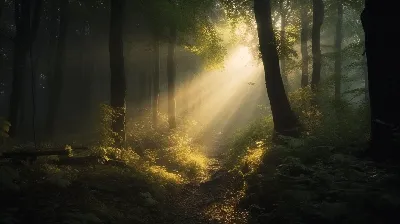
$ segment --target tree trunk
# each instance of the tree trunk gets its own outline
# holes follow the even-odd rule
[[[153,80],[152,78],[153,84],[153,100],[152,107],[153,123],[155,127],[158,123],[159,104],[160,84],[159,85],[160,79],[159,81],[160,75],[160,45],[159,36],[156,34],[154,38],[154,47],[153,45],[154,51],[154,67]]]
[[[114,139],[116,147],[123,147],[125,143],[126,138],[125,125],[126,103],[125,99],[126,97],[126,81],[124,64],[123,41],[122,34],[123,36],[124,9],[126,4],[126,0],[111,0],[111,9],[109,41],[110,71],[111,69],[111,92],[110,103],[115,113],[115,116],[112,123],[112,130],[116,135]]]
[[[146,107],[147,89],[148,88],[146,84],[147,84],[147,76],[146,72],[142,72],[140,73],[139,84],[140,91],[139,94],[139,106],[140,110],[144,109]]]
[[[337,13],[336,34],[335,41],[335,69],[334,73],[335,77],[334,76],[335,84],[335,102],[339,102],[341,98],[341,79],[342,59],[341,49],[342,47],[342,41],[343,37],[342,34],[343,14],[343,5],[340,1],[336,4],[338,4]]]
[[[0,20],[2,18],[3,12],[5,1],[6,0],[0,0]]]
[[[311,82],[313,90],[317,90],[316,89],[319,84],[321,75],[321,56],[320,39],[320,35],[321,27],[323,23],[324,11],[324,5],[322,0],[313,0],[313,16],[312,37],[312,45],[313,63],[312,80]]]
[[[46,127],[47,133],[49,138],[53,138],[55,130],[55,120],[57,116],[59,109],[59,103],[61,98],[61,94],[63,85],[64,71],[66,59],[66,45],[68,29],[69,17],[69,4],[68,0],[62,0],[60,6],[60,15],[59,30],[57,46],[55,57],[54,73],[48,78],[49,83],[48,106],[48,114],[47,118]]]
[[[147,94],[147,108],[150,109],[151,109],[152,101],[152,88],[153,84],[152,79],[152,75],[150,74],[146,77],[148,77],[147,87],[148,85]]]
[[[400,77],[398,63],[400,59],[398,52],[400,51],[399,45],[395,44],[398,41],[397,30],[392,28],[398,26],[399,14],[396,7],[381,2],[376,0],[367,0],[365,4],[365,8],[361,15],[361,19],[365,35],[365,44],[367,59],[368,71],[369,94],[371,113],[371,142],[370,153],[377,159],[389,158],[398,160],[400,154],[399,147],[399,143],[396,143],[394,134],[399,133],[400,127],[400,108],[396,103],[400,98]],[[392,53],[389,58],[384,56]]]
[[[261,56],[264,65],[266,85],[268,95],[270,102],[274,125],[274,129],[278,134],[290,136],[294,136],[298,134],[297,128],[299,124],[297,118],[291,108],[286,94],[280,72],[278,52],[277,53],[276,42],[273,30],[271,14],[270,0],[254,0],[254,10],[258,33]]]
[[[307,9],[306,5],[302,5],[301,10],[301,46],[302,64],[302,68],[301,85],[302,89],[308,85],[308,75],[309,71],[308,67],[309,63],[308,46],[308,41],[309,33],[308,35],[309,29],[309,22],[307,13]]]
[[[190,88],[191,75],[187,74],[186,73],[182,87],[183,94],[182,95],[182,114],[183,116],[187,116],[189,112],[189,99],[191,99],[190,96],[190,92],[189,88]]]
[[[363,55],[363,60],[362,58],[363,64],[363,70],[364,80],[365,96],[365,102],[369,103],[369,92],[368,75],[368,71],[367,60],[366,55]]]
[[[175,52],[177,37],[177,30],[175,25],[171,25],[170,30],[168,48],[168,56],[167,67],[168,89],[168,120],[170,129],[172,129],[176,128],[176,106],[175,93],[176,71]]]
[[[286,10],[284,4],[283,4],[285,0],[280,0],[280,4],[279,2],[280,7],[281,27],[280,33],[281,57],[280,61],[281,61],[280,67],[281,69],[281,73],[283,81],[285,87],[288,87],[288,77],[286,73],[286,54],[285,50],[286,40],[286,31],[285,33],[286,25]]]
[[[37,31],[39,26],[42,8],[42,0],[30,1],[32,0],[14,0],[15,11],[14,13],[16,28],[16,33],[14,45],[13,77],[12,86],[12,91],[10,96],[9,119],[11,126],[9,130],[9,136],[16,138],[19,114],[23,112],[20,109],[23,93],[23,82],[26,71],[27,57],[29,51],[36,37]]]
[[[3,72],[3,67],[4,63],[3,58],[2,56],[0,59],[0,82],[2,82],[4,80],[5,76]],[[5,0],[0,0],[0,22],[1,26],[3,23],[1,22],[3,22],[2,18],[5,2]],[[3,44],[2,46],[2,41],[0,38],[0,48],[2,48]]]
[[[95,47],[93,47],[94,38],[91,30],[88,31],[89,27],[89,21],[86,21],[85,28],[87,33],[81,37],[82,45],[82,62],[81,60],[82,73],[81,78],[82,76],[82,93],[84,94],[81,99],[81,125],[78,127],[82,130],[89,130],[89,124],[92,113],[91,109],[93,108],[92,100],[92,92],[94,63],[93,60],[94,56],[92,52]]]

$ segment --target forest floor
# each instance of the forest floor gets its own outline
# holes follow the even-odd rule
[[[65,177],[57,176],[57,171],[52,175],[42,173],[34,167],[17,168],[24,179],[12,190],[12,186],[7,190],[2,189],[1,194],[2,199],[0,217],[0,223],[113,223],[170,223],[175,224],[240,223],[235,207],[237,203],[237,187],[232,184],[232,176],[221,168],[218,158],[214,158],[208,169],[211,178],[202,182],[196,181],[174,186],[167,186],[164,192],[160,192],[160,189],[152,189],[153,185],[129,173],[129,168],[112,167],[103,165],[86,164],[85,166],[57,166],[49,169],[60,169],[72,176],[74,180],[69,180]]]
[[[269,219],[268,223],[293,223],[298,219],[302,223],[309,223],[314,221],[326,223],[392,223],[388,217],[394,215],[400,206],[398,167],[391,167],[362,160],[342,152],[333,152],[325,147],[314,148],[306,153],[301,147],[293,151],[278,147],[262,160],[267,166],[249,175],[242,175],[238,172],[227,169],[226,157],[222,155],[214,155],[208,159],[206,179],[194,179],[185,182],[175,181],[173,173],[160,170],[150,175],[148,170],[142,173],[138,167],[126,166],[120,163],[102,164],[95,160],[77,160],[73,163],[63,164],[61,159],[53,161],[49,160],[37,161],[33,164],[5,165],[0,166],[1,185],[0,224],[33,223],[82,223],[193,224],[227,224],[266,223],[259,218]],[[251,222],[248,218],[252,215],[257,218]],[[251,206],[242,205],[247,200]]]
[[[235,181],[238,177],[221,167],[220,160],[214,158],[213,162],[210,166],[211,178],[201,183],[190,183],[185,185],[178,194],[170,195],[170,201],[175,212],[171,213],[174,218],[169,223],[186,224],[203,224],[207,223],[211,224],[228,223],[247,223],[246,218],[248,214],[243,210],[238,207],[240,201],[243,181]]]
[[[157,166],[151,166],[149,170],[142,171],[136,166],[132,167],[120,162],[104,164],[94,157],[88,156],[74,156],[66,158],[60,157],[43,158],[31,163],[14,164],[4,160],[0,165],[0,195],[1,199],[0,208],[0,223],[96,223],[155,223],[187,224],[226,223],[245,223],[244,218],[246,213],[240,214],[236,208],[239,201],[238,193],[242,187],[243,181],[233,181],[237,176],[231,174],[223,167],[221,155],[214,154],[207,157],[207,166],[203,168],[205,178],[200,179],[196,178],[186,181],[177,181],[174,173],[165,170]]]
[[[310,134],[298,139],[282,137],[279,144],[272,141],[272,117],[266,117],[234,135],[229,141],[217,134],[195,141],[184,128],[170,132],[168,126],[155,130],[140,124],[132,124],[128,142],[133,150],[121,150],[100,145],[89,147],[89,152],[73,153],[68,156],[57,156],[41,157],[32,163],[24,162],[17,164],[7,160],[0,160],[0,224],[36,223],[85,224],[90,223],[131,224],[233,224],[284,223],[400,223],[400,217],[397,213],[400,209],[400,168],[398,164],[378,163],[361,156],[367,147],[367,135],[365,126],[359,124],[348,125],[348,121],[360,117],[358,110],[343,116],[343,120],[332,119],[328,115]]]

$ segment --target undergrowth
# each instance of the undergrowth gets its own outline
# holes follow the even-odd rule
[[[366,149],[368,137],[368,117],[366,105],[354,106],[345,102],[340,103],[328,101],[329,97],[324,97],[325,101],[319,101],[315,106],[315,97],[308,87],[289,94],[293,107],[304,127],[304,132],[301,139],[281,137],[285,143],[278,145],[272,142],[272,124],[270,116],[258,121],[240,132],[231,141],[226,165],[231,171],[244,178],[246,189],[240,205],[251,213],[248,223],[396,223],[396,212],[400,207],[400,195],[397,190],[399,182],[397,174],[398,169],[389,168],[366,159],[360,158],[361,153]]]
[[[56,156],[40,157],[34,162],[24,161],[20,164],[13,164],[6,160],[0,163],[0,196],[2,200],[0,212],[0,223],[68,223],[160,223],[160,219],[165,223],[171,223],[166,214],[172,209],[168,205],[168,197],[189,182],[199,182],[208,177],[208,165],[210,161],[202,152],[201,146],[194,143],[194,136],[190,136],[190,130],[198,128],[195,122],[188,120],[180,120],[180,127],[170,132],[165,115],[160,115],[158,127],[153,127],[150,115],[145,115],[137,119],[127,121],[127,147],[123,149],[112,147],[114,135],[109,127],[113,117],[113,113],[110,107],[102,104],[102,119],[98,128],[100,137],[98,143],[89,147],[89,151],[79,152],[72,151],[68,156]]]

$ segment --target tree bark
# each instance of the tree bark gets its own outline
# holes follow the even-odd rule
[[[369,92],[368,75],[368,71],[367,60],[366,55],[363,55],[363,60],[362,58],[363,64],[363,72],[364,80],[365,96],[365,102],[369,103]]]
[[[279,134],[289,136],[295,136],[299,133],[297,129],[299,124],[297,118],[291,108],[287,97],[285,91],[282,79],[280,72],[278,52],[276,46],[276,42],[273,30],[270,1],[268,0],[254,0],[254,10],[258,33],[261,56],[264,65],[266,85],[268,95],[270,102],[275,131]]]
[[[285,33],[286,25],[286,16],[287,12],[285,8],[284,3],[285,0],[280,0],[279,5],[280,9],[281,24],[280,37],[281,53],[281,57],[280,61],[281,61],[280,67],[281,69],[281,73],[283,81],[285,87],[288,87],[288,77],[286,73],[286,53],[284,49],[285,49],[286,41],[286,31]]]
[[[387,4],[382,4],[381,1],[373,0],[367,0],[365,4],[365,8],[361,15],[361,19],[365,35],[365,44],[368,68],[368,75],[371,124],[371,143],[370,152],[373,157],[377,159],[385,159],[389,158],[398,160],[400,154],[399,149],[399,143],[396,143],[394,134],[399,133],[400,129],[400,108],[396,103],[400,98],[400,77],[398,65],[400,59],[399,55],[400,47],[396,44],[397,40],[397,30],[392,28],[398,26],[399,16],[397,8]],[[389,58],[384,55],[391,55]]]
[[[0,24],[2,25],[3,20],[2,19],[3,12],[4,8],[5,0],[0,0]],[[0,58],[0,82],[2,82],[4,78],[4,74],[2,68],[3,70],[3,65],[4,63],[3,58]],[[2,39],[0,39],[0,49],[2,46]],[[1,32],[0,34],[1,36]]]
[[[176,128],[176,108],[175,89],[176,75],[175,52],[177,37],[177,30],[176,25],[171,25],[170,30],[168,48],[167,74],[168,82],[168,120],[170,129],[172,129]]]
[[[313,63],[312,80],[311,82],[313,90],[317,90],[316,89],[319,84],[321,75],[321,56],[320,37],[321,25],[322,27],[324,16],[324,5],[322,0],[313,0],[313,16],[312,37],[312,45]]]
[[[302,89],[308,85],[308,78],[309,68],[308,70],[309,62],[308,48],[309,26],[309,21],[307,13],[307,9],[306,5],[302,5],[301,8],[301,46],[302,64],[302,68],[301,85]]]
[[[335,84],[335,102],[339,102],[341,98],[341,79],[342,59],[342,55],[341,51],[342,45],[342,41],[343,37],[342,34],[343,14],[343,5],[340,0],[337,4],[337,21],[336,26],[335,47],[335,69],[334,73],[335,77],[334,76]]]
[[[47,119],[46,126],[48,137],[53,138],[55,130],[55,120],[57,116],[59,109],[59,103],[61,98],[61,94],[63,85],[64,71],[66,59],[66,45],[68,29],[69,17],[69,4],[68,0],[62,0],[60,6],[60,15],[59,30],[57,46],[55,57],[55,61],[54,70],[53,74],[48,78],[49,83],[48,106],[48,114]]]
[[[15,11],[14,13],[16,29],[16,35],[14,39],[14,51],[13,72],[12,91],[10,96],[9,119],[11,126],[8,133],[11,138],[16,138],[19,114],[23,112],[20,109],[23,93],[23,82],[26,70],[28,52],[36,38],[41,16],[42,8],[42,0],[38,0],[34,1],[30,0],[14,0]]]
[[[153,100],[152,104],[152,108],[153,122],[154,126],[158,125],[159,102],[160,86],[159,81],[160,83],[160,43],[158,34],[157,34],[155,35],[154,36],[153,45],[154,53],[153,58],[154,56],[154,65],[153,80],[152,78],[153,84],[153,96],[152,100]]]
[[[5,1],[6,0],[0,0],[0,20],[2,18],[3,12]]]
[[[125,125],[126,103],[126,81],[124,63],[123,38],[124,8],[126,4],[126,0],[111,0],[111,9],[109,41],[109,46],[111,77],[111,92],[110,103],[115,113],[115,116],[112,123],[112,130],[116,135],[114,139],[116,147],[123,147],[125,143],[126,138]]]

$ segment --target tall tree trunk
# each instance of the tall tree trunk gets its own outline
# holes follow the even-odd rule
[[[139,97],[140,98],[139,103],[140,110],[144,109],[146,105],[147,89],[147,76],[146,72],[142,72],[140,73],[139,86],[140,90]]]
[[[148,79],[147,86],[148,87],[147,90],[147,99],[146,104],[148,109],[152,109],[150,108],[152,104],[152,87],[153,83],[152,81],[152,77],[151,73],[147,75]]]
[[[309,26],[309,22],[307,10],[308,8],[305,4],[301,6],[301,45],[302,65],[302,66],[301,87],[305,88],[308,84],[309,62],[308,48]]]
[[[297,128],[299,124],[297,118],[291,108],[287,97],[285,91],[280,71],[278,54],[276,46],[276,42],[273,30],[271,14],[270,0],[254,0],[254,10],[258,33],[261,56],[264,65],[266,85],[268,95],[270,102],[274,125],[274,128],[277,133],[283,135],[294,136],[298,134]]]
[[[313,0],[313,16],[312,37],[312,45],[313,63],[312,80],[311,82],[313,90],[317,90],[316,89],[319,84],[321,75],[321,54],[320,39],[320,35],[321,27],[323,23],[324,13],[324,5],[322,0]]]
[[[109,41],[109,54],[110,58],[111,80],[111,93],[110,102],[111,106],[114,110],[116,116],[114,118],[112,124],[112,131],[116,134],[115,139],[115,147],[123,147],[125,143],[126,138],[125,125],[126,103],[126,81],[124,63],[123,38],[124,8],[126,4],[126,0],[111,0],[111,9]]]
[[[189,100],[191,99],[190,96],[190,92],[189,87],[190,89],[191,74],[186,74],[182,87],[183,91],[182,98],[182,115],[184,116],[188,115],[189,111]]]
[[[363,71],[364,79],[365,95],[365,102],[369,103],[369,92],[368,75],[368,71],[367,60],[366,55],[363,55],[363,60],[362,58],[363,64]]]
[[[335,47],[335,72],[334,70],[335,79],[334,77],[335,83],[335,102],[339,102],[341,98],[341,79],[342,59],[342,52],[341,54],[342,48],[342,41],[343,37],[342,34],[343,14],[343,5],[341,1],[337,1],[337,21],[336,26]]]
[[[0,20],[2,18],[4,6],[5,4],[5,0],[0,0]]]
[[[288,87],[288,77],[286,73],[286,54],[285,50],[286,40],[286,31],[285,33],[286,25],[286,18],[287,10],[285,9],[284,2],[286,0],[280,0],[279,4],[280,10],[281,24],[280,37],[281,53],[281,57],[280,61],[281,61],[280,67],[281,69],[281,73],[283,81],[285,87]]]
[[[47,134],[49,138],[53,138],[55,130],[55,120],[58,114],[59,108],[59,103],[61,98],[61,94],[63,85],[64,71],[66,59],[66,45],[68,29],[69,17],[69,4],[68,0],[62,0],[60,6],[60,13],[59,32],[55,58],[54,71],[52,75],[48,79],[49,84],[48,105],[48,114],[47,118],[46,125]]]
[[[383,57],[391,53],[400,51],[400,46],[396,44],[397,40],[397,30],[392,28],[398,26],[399,14],[395,6],[388,4],[384,4],[380,1],[374,0],[367,0],[365,4],[365,8],[361,15],[361,19],[365,34],[365,44],[368,67],[368,73],[369,91],[371,114],[371,152],[374,157],[378,159],[383,158],[390,158],[398,160],[400,155],[399,145],[396,141],[394,134],[399,133],[400,127],[400,108],[396,103],[400,97],[400,77],[398,63],[400,60],[399,54],[395,53],[388,57]]]
[[[154,65],[153,80],[152,78],[153,84],[153,98],[152,107],[153,123],[155,127],[158,123],[159,104],[160,84],[159,85],[160,79],[159,81],[160,75],[160,43],[158,34],[156,34],[154,38],[153,49],[154,47],[154,56],[153,54],[154,60]]]
[[[3,69],[4,62],[2,56],[0,59],[0,82],[2,82],[4,78],[5,77],[2,69]],[[2,18],[5,2],[5,0],[0,0],[0,22],[1,26],[3,23],[1,22],[3,22]],[[2,41],[0,38],[0,48],[2,48]]]
[[[168,48],[168,57],[167,66],[168,88],[168,120],[170,129],[172,129],[176,128],[176,108],[175,89],[176,75],[175,52],[177,37],[177,30],[175,25],[171,25],[170,30]]]
[[[19,114],[23,112],[20,109],[23,93],[23,82],[26,71],[27,59],[28,53],[37,35],[42,9],[42,0],[38,0],[34,1],[30,0],[14,0],[15,11],[14,13],[16,28],[16,33],[14,45],[13,77],[12,86],[12,91],[10,96],[9,119],[11,126],[9,130],[9,134],[12,138],[16,136],[18,123]]]

